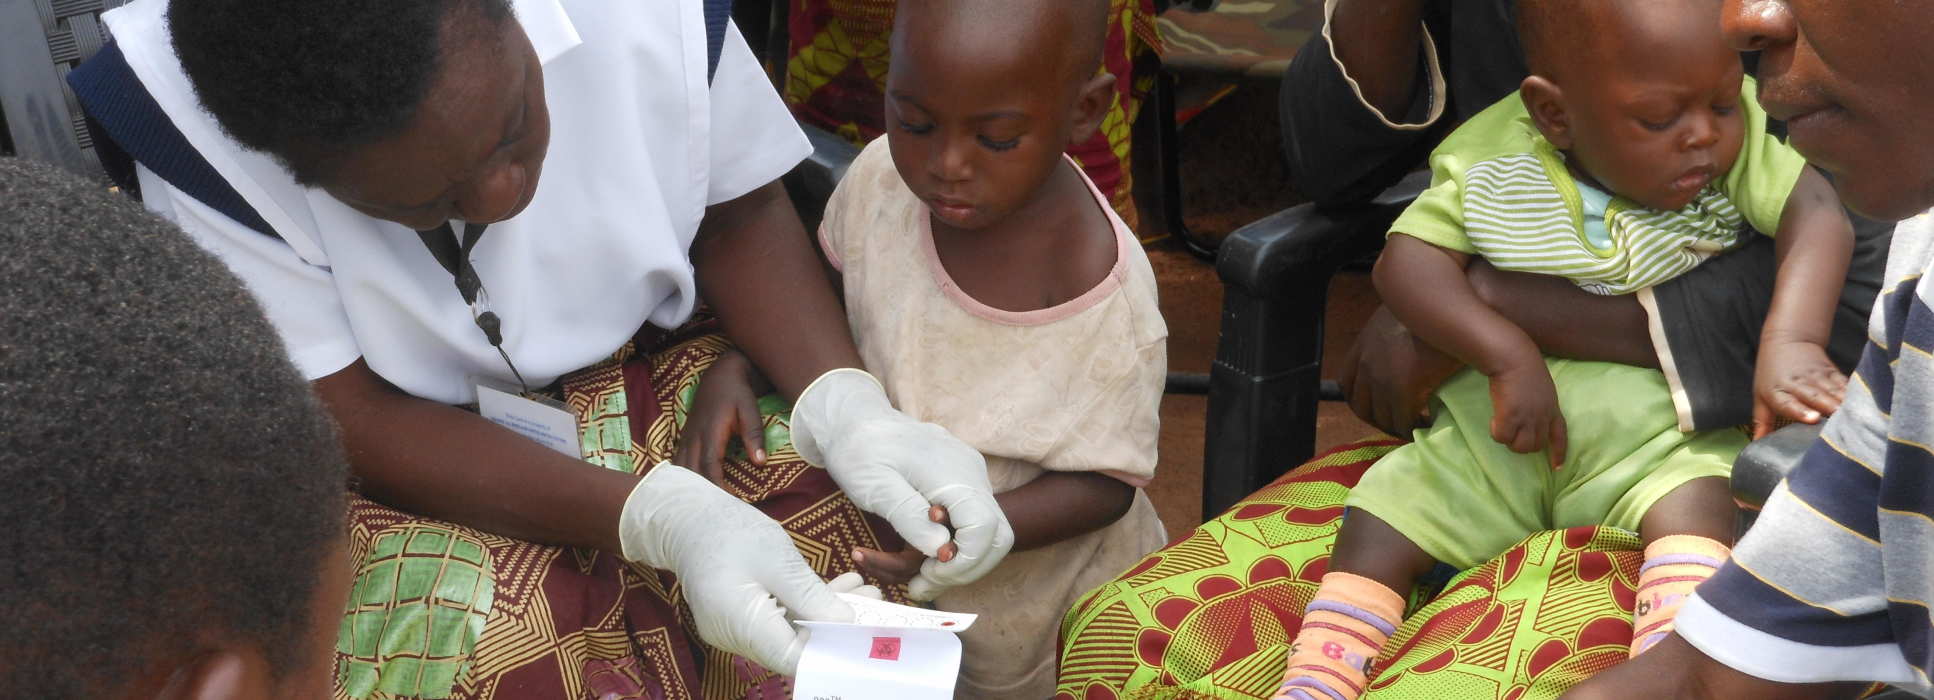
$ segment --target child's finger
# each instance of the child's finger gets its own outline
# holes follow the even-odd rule
[[[1797,397],[1794,389],[1783,387],[1772,391],[1768,401],[1776,415],[1787,419],[1810,424],[1818,423],[1823,416],[1821,412],[1811,407]]]
[[[1756,440],[1764,437],[1772,432],[1772,428],[1775,422],[1775,413],[1773,409],[1765,400],[1755,399],[1752,422],[1752,438]]]
[[[697,471],[700,467],[695,458],[695,452],[693,447],[695,435],[681,435],[671,461],[675,464]]]
[[[730,425],[714,425],[709,436],[699,444],[699,459],[702,465],[702,472],[722,486],[725,482],[724,477],[723,451],[730,434]]]
[[[1802,381],[1809,391],[1801,398],[1807,405],[1826,415],[1836,412],[1844,399],[1845,387],[1845,379],[1836,372],[1808,376]]]
[[[756,399],[748,395],[736,403],[735,409],[737,414],[739,437],[751,463],[758,466],[764,466],[766,461],[765,438],[763,421],[760,415]]]
[[[1509,449],[1520,454],[1527,454],[1537,451],[1540,447],[1536,430],[1521,423],[1514,423],[1509,429],[1510,442],[1508,444]]]
[[[1517,452],[1517,432],[1514,425],[1508,423],[1506,418],[1501,415],[1493,415],[1491,430],[1491,436],[1494,441],[1512,450]]]
[[[929,511],[928,516],[931,521],[946,527],[950,530],[953,528],[949,515],[945,507],[938,505],[932,505]],[[937,551],[934,558],[943,563],[951,561],[957,555],[959,547],[956,543],[950,541],[942,545]]]
[[[724,482],[723,469],[717,462],[706,458],[706,448],[709,441],[704,438],[702,426],[692,425],[693,429],[682,435],[673,463],[687,468],[698,473],[713,483],[723,486]]]

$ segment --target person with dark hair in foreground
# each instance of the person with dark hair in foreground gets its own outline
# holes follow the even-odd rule
[[[0,607],[8,612],[0,633],[0,686],[10,698],[326,698],[330,693],[335,632],[351,579],[343,530],[348,465],[325,409],[289,363],[278,337],[238,279],[172,225],[94,184],[41,164],[0,157],[0,309],[0,484],[0,518],[8,524],[0,543]]]
[[[1927,695],[1934,657],[1928,601],[1934,601],[1934,485],[1927,477],[1934,465],[1934,367],[1928,359],[1934,332],[1925,277],[1934,267],[1934,220],[1924,211],[1934,201],[1934,51],[1924,39],[1934,30],[1934,8],[1921,3],[1855,3],[1830,0],[1727,0],[1722,19],[1735,48],[1761,52],[1760,98],[1769,114],[1788,121],[1792,146],[1836,177],[1836,187],[1850,208],[1876,218],[1901,220],[1888,263],[1886,290],[1876,303],[1867,345],[1841,408],[1826,424],[1822,437],[1776,490],[1726,566],[1696,590],[1679,613],[1676,632],[1647,653],[1605,672],[1570,692],[1569,698],[1675,697],[1752,699],[1858,697],[1869,680],[1896,684]]]
[[[937,559],[915,583],[933,592],[975,580],[998,563],[1014,539],[988,487],[983,458],[959,440],[896,411],[861,367],[846,321],[778,179],[811,151],[747,44],[710,2],[567,0],[138,0],[103,15],[129,68],[168,122],[140,128],[176,131],[214,176],[197,180],[159,154],[137,168],[141,197],[225,261],[258,296],[296,363],[339,423],[359,488],[350,510],[356,603],[341,620],[342,694],[352,697],[550,698],[731,696],[780,692],[805,643],[791,619],[847,620],[853,613],[824,580],[852,570],[851,547],[898,550],[904,542]],[[669,462],[702,372],[735,344],[779,392],[734,430],[749,448],[704,477]],[[946,508],[952,528],[927,517],[934,505]],[[234,197],[203,196],[210,178]],[[717,319],[696,312],[701,294]]]

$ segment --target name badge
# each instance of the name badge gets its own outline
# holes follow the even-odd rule
[[[478,412],[482,417],[573,459],[582,459],[581,444],[576,417],[556,402],[540,402],[482,384],[477,385]]]

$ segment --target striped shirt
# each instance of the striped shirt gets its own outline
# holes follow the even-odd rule
[[[1929,669],[1934,667],[1929,602],[1934,600],[1934,447],[1934,332],[1934,285],[1920,284],[1934,260],[1934,217],[1927,213],[1899,225],[1888,264],[1888,285],[1873,309],[1868,342],[1841,407],[1799,465],[1773,493],[1759,519],[1737,547],[1730,563],[1700,588],[1678,615],[1679,634],[1712,657],[1744,673],[1781,682],[1884,681],[1928,692]]]
[[[1562,155],[1535,130],[1520,97],[1514,94],[1484,110],[1454,131],[1432,154],[1433,185],[1392,224],[1392,232],[1407,234],[1446,249],[1481,256],[1497,268],[1566,277],[1594,294],[1630,294],[1682,275],[1708,258],[1738,245],[1746,225],[1763,232],[1776,231],[1786,201],[1805,165],[1802,156],[1764,132],[1765,115],[1751,95],[1755,85],[1749,79],[1742,84],[1741,110],[1746,122],[1741,155],[1730,170],[1698,193],[1692,202],[1678,211],[1648,210],[1622,197],[1614,197],[1602,214],[1610,245],[1600,245],[1586,235],[1585,217],[1591,215]]]

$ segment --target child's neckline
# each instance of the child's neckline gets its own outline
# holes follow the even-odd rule
[[[919,212],[917,236],[923,257],[936,284],[944,295],[969,314],[1004,325],[1021,326],[1043,325],[1066,319],[1093,307],[1120,288],[1133,237],[1103,194],[1072,157],[1063,153],[1063,158],[1084,185],[1090,196],[1090,201],[1101,210],[1115,240],[1115,260],[1108,273],[1095,286],[1067,301],[1045,308],[1023,311],[1013,311],[992,306],[977,300],[958,285],[939,256],[934,237],[931,214],[923,203],[916,203]]]

